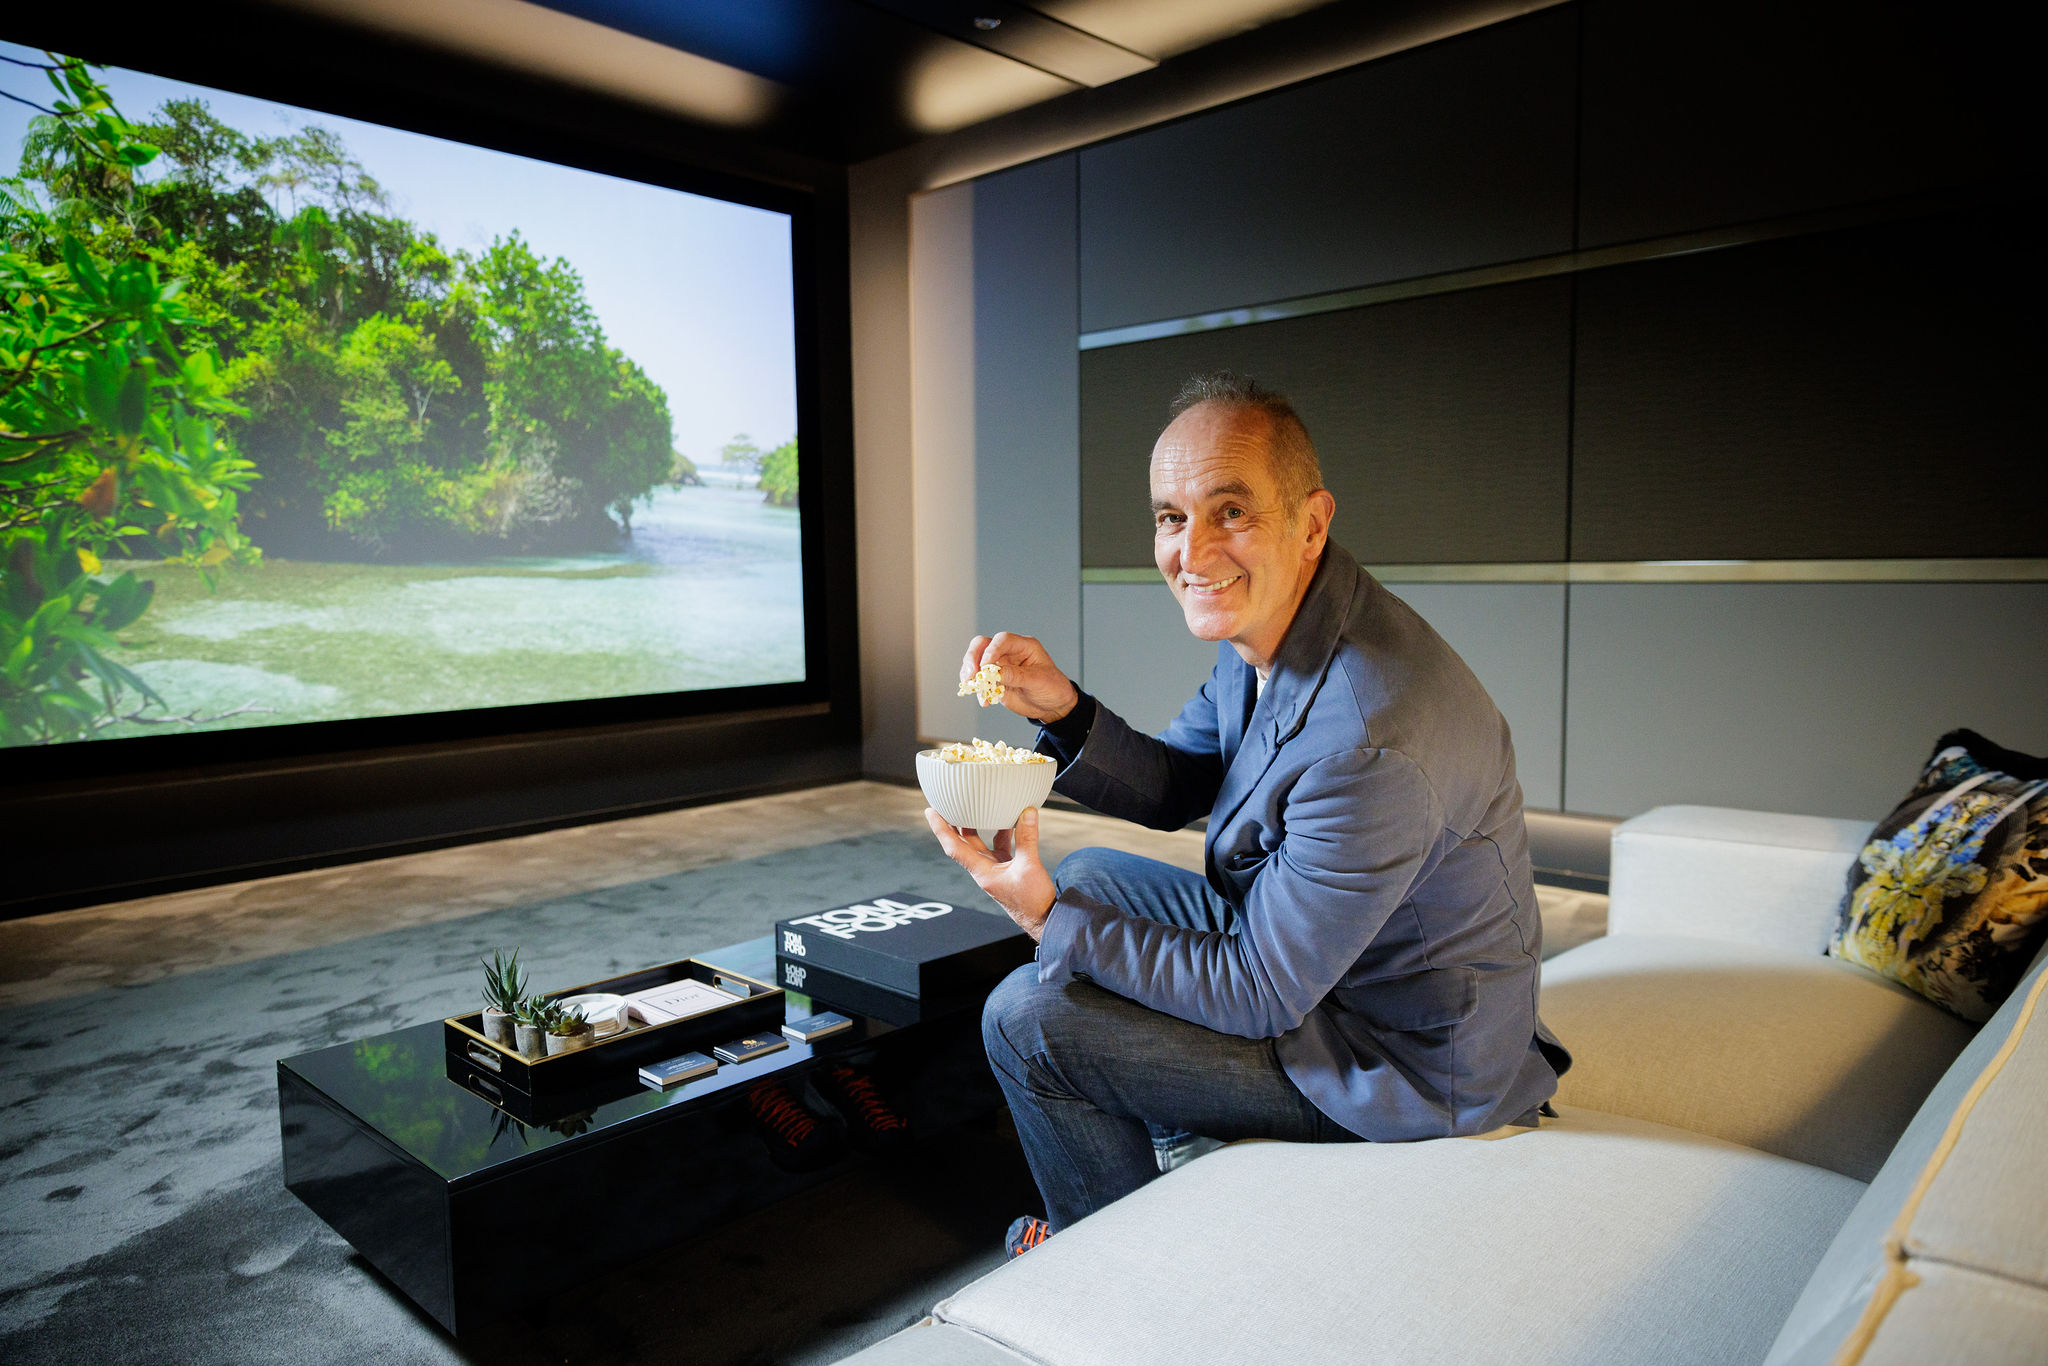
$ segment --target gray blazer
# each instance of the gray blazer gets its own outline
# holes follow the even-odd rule
[[[1332,542],[1280,649],[1262,697],[1253,670],[1224,642],[1211,678],[1159,738],[1140,735],[1104,707],[1056,789],[1100,811],[1169,830],[1207,813],[1206,879],[1238,912],[1228,934],[1157,924],[1074,892],[1061,897],[1048,917],[1038,958],[1042,981],[1084,977],[1134,1001],[1228,1034],[1272,1038],[1286,1074],[1322,1112],[1367,1140],[1390,1141],[1482,1132],[1520,1117],[1550,1098],[1570,1057],[1537,1019],[1540,931],[1512,745],[1506,722],[1464,662],[1424,621]]]

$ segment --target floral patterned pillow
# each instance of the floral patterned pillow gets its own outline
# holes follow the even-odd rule
[[[1849,873],[1848,886],[1828,953],[1872,969],[1973,1022],[1988,1019],[2018,982],[2048,929],[2048,762],[2001,748],[1966,729],[1943,736],[1910,794],[1877,828]]]

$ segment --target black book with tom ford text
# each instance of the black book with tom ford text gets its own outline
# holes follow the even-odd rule
[[[1034,955],[1032,940],[1002,913],[905,891],[870,897],[777,922],[775,940],[779,961],[818,968],[915,998],[949,995],[989,985]]]

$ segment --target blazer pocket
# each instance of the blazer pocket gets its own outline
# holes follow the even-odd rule
[[[1231,850],[1219,854],[1219,865],[1222,870],[1236,877],[1243,877],[1254,872],[1271,858],[1276,849],[1267,847],[1268,831],[1256,821],[1249,821],[1228,832]],[[1276,833],[1273,837],[1276,848],[1279,839]]]
[[[1238,852],[1228,856],[1223,865],[1227,872],[1240,876],[1254,871],[1270,859],[1272,851],[1256,848]]]
[[[1339,988],[1335,995],[1340,1005],[1383,1031],[1409,1032],[1448,1027],[1469,1019],[1477,1007],[1476,972],[1470,967],[1437,969]]]

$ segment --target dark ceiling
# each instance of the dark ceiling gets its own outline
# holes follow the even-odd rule
[[[86,8],[41,5],[12,17],[9,35],[21,42],[374,119],[408,106],[412,123],[465,137],[464,110],[536,115],[533,131],[573,141],[600,122],[614,139],[654,146],[708,172],[805,180],[819,163],[845,166],[1024,110],[1059,118],[1059,102],[1120,101],[1218,82],[1219,73],[1299,67],[1303,56],[1425,41],[1554,0],[1033,0],[1029,6],[1009,0],[215,0],[208,24],[192,24],[176,9],[139,10],[136,21],[109,26]],[[646,119],[619,118],[620,105],[638,107]]]
[[[746,117],[715,118],[783,149],[842,163],[861,160],[998,115],[1150,70],[1167,57],[1324,5],[1328,0],[1040,0],[1033,6],[989,0],[537,0],[546,10],[716,63],[753,77]],[[458,7],[441,0],[415,0],[414,14]]]

